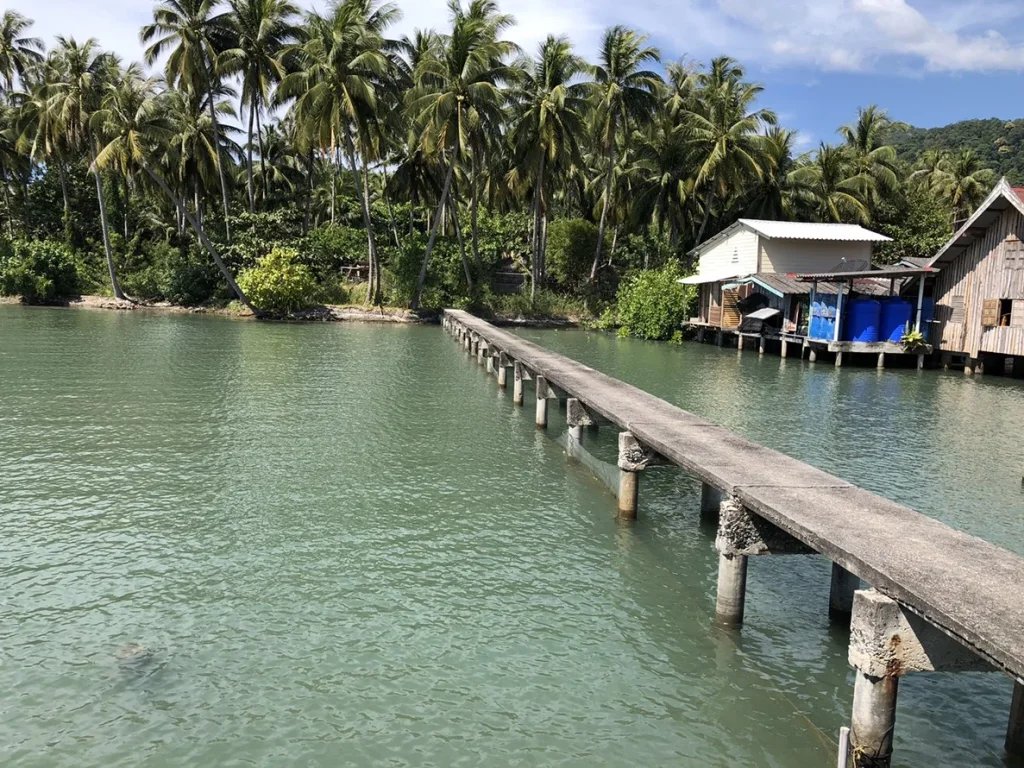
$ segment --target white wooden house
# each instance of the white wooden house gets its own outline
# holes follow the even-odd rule
[[[697,264],[697,273],[681,281],[686,284],[699,286],[699,294],[696,313],[690,320],[691,325],[723,331],[734,331],[740,326],[741,316],[737,303],[752,290],[765,288],[788,323],[797,327],[806,323],[806,298],[810,287],[791,278],[798,274],[850,271],[865,271],[871,269],[874,244],[889,241],[887,237],[857,225],[773,221],[742,219],[690,252]]]

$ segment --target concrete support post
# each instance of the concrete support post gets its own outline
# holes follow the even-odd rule
[[[668,461],[651,449],[645,446],[630,432],[620,432],[618,436],[618,455],[619,479],[618,512],[620,517],[634,519],[637,515],[638,504],[639,474],[649,466],[669,464]]]
[[[477,361],[478,365],[483,365],[485,358],[488,354],[488,345],[485,341],[481,340],[478,344],[477,353]]]
[[[809,348],[809,357],[808,355],[809,362],[816,362],[817,358],[817,352],[815,347],[811,346]]]
[[[541,376],[535,376],[535,390],[536,400],[535,421],[537,428],[546,428],[547,424],[548,410],[548,389],[545,377]]]
[[[830,618],[837,620],[849,621],[853,606],[854,594],[860,587],[860,579],[855,575],[836,563],[832,563],[829,611]]]
[[[766,349],[766,338],[762,335],[759,339],[759,355],[764,356]]]
[[[781,358],[786,359],[788,355],[788,342],[785,338],[781,340],[780,354]]]
[[[1021,682],[1014,680],[1008,727],[1005,742],[1006,753],[1016,757],[1024,757],[1024,686]]]
[[[701,520],[708,521],[717,521],[719,512],[720,505],[723,499],[723,494],[716,488],[706,483],[702,483],[701,490],[700,513]]]
[[[720,348],[723,344],[723,331],[719,330],[716,335],[716,345]]]
[[[873,590],[860,590],[854,593],[848,660],[856,671],[851,727],[855,768],[888,768],[891,764],[899,677],[916,672],[993,671],[992,666],[956,640],[924,619],[899,605],[896,601]]]
[[[475,333],[474,333],[471,340],[470,351],[471,356],[477,356],[478,354],[480,342],[479,336]]]
[[[516,361],[513,366],[513,404],[521,407],[524,403],[523,369],[520,362]]]
[[[640,472],[619,469],[618,499],[618,514],[619,518],[633,519],[637,518],[639,483]]]
[[[841,367],[843,363],[843,352],[837,352],[835,358],[835,367]]]
[[[925,361],[926,357],[924,353],[920,353],[917,357],[917,366],[918,370],[923,370],[925,367]]]
[[[743,351],[744,347],[744,338],[742,334],[737,335],[737,351]]]
[[[745,594],[748,556],[731,554],[722,552],[719,556],[719,562],[716,605],[716,620],[721,624],[728,626],[738,626],[742,624],[745,606]]]
[[[463,347],[466,352],[471,352],[471,347],[472,342],[471,335],[464,328],[462,342],[463,340]]]
[[[497,382],[499,387],[503,389],[507,388],[507,370],[509,363],[508,358],[505,352],[500,352],[498,356],[498,363]]]
[[[964,375],[972,375],[975,373],[976,369],[977,360],[974,358],[968,358],[965,364],[964,369]]]
[[[888,768],[891,764],[899,677],[872,677],[857,669],[852,710],[851,733],[855,768]]]
[[[494,359],[496,355],[488,350],[486,354],[486,371],[489,375],[494,372]]]
[[[881,352],[878,354],[876,367],[881,370],[885,368],[885,352]]]

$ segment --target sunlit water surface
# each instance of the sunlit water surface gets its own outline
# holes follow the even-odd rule
[[[746,623],[740,633],[713,626],[714,532],[698,523],[698,485],[676,469],[652,470],[644,480],[638,524],[616,524],[613,498],[588,470],[564,457],[564,416],[555,408],[546,434],[436,327],[262,324],[198,317],[0,307],[0,764],[16,766],[146,765],[561,766],[623,765],[830,766],[852,693],[845,634],[827,621],[828,562],[812,557],[762,558],[751,565]],[[525,335],[749,436],[970,532],[1024,553],[1024,508],[1019,447],[1024,428],[1024,391],[1019,382],[930,372],[835,369],[708,347],[647,344],[577,331],[537,331]],[[1000,675],[921,675],[903,681],[897,735],[897,765],[1000,765],[1010,683]],[[613,457],[613,429],[584,437],[597,457]],[[119,660],[129,642],[146,647],[140,656]]]

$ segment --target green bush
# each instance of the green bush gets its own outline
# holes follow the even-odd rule
[[[54,240],[37,241],[16,241],[0,253],[0,295],[20,295],[25,303],[51,303],[80,294],[80,284],[76,260],[68,247]]]
[[[319,289],[309,268],[299,262],[298,252],[294,249],[276,248],[266,256],[260,259],[255,267],[243,271],[238,278],[238,283],[257,307],[268,312],[288,314],[312,306],[318,302]]]
[[[341,267],[345,265],[365,263],[368,261],[368,244],[365,230],[342,226],[329,226],[312,230],[307,236],[298,241],[297,246],[301,263],[307,266],[321,279],[338,274]],[[387,230],[376,232],[378,250],[387,243]]]
[[[688,314],[688,305],[693,295],[692,289],[677,282],[683,274],[677,263],[671,262],[661,270],[647,270],[634,273],[620,287],[618,293],[618,320],[621,326],[620,333],[646,339],[671,339]]]
[[[577,291],[587,281],[593,261],[598,241],[598,227],[587,221],[580,219],[556,219],[549,224],[548,231],[546,254],[547,273],[557,286],[566,290]]]
[[[160,291],[166,299],[174,303],[186,306],[194,306],[208,302],[222,285],[222,275],[208,254],[195,247],[190,248],[172,249],[165,255],[166,260],[163,272],[163,284]]]

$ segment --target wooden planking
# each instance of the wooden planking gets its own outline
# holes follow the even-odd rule
[[[984,234],[948,265],[944,265],[936,280],[937,318],[939,327],[936,337],[942,350],[965,353],[974,358],[982,351],[1024,356],[1024,334],[1016,328],[986,327],[985,322],[991,322],[991,303],[985,316],[986,301],[994,299],[1024,299],[1024,268],[1020,267],[1019,240],[1024,234],[1024,216],[1015,208],[1008,208],[985,230]]]

